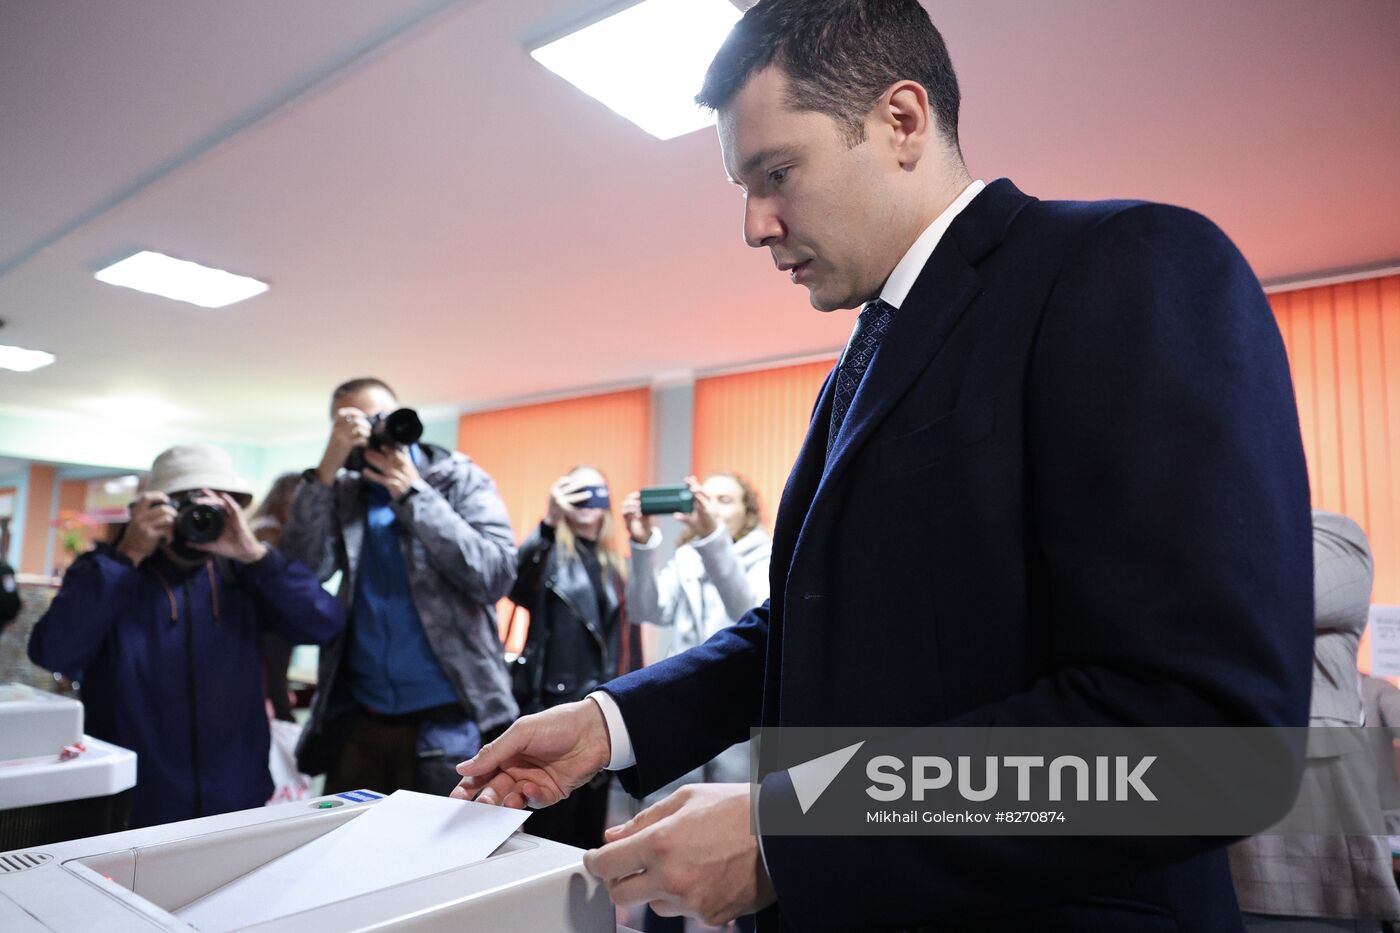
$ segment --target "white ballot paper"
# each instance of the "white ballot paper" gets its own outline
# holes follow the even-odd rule
[[[418,879],[485,859],[522,825],[531,812],[400,790],[370,807],[344,825],[264,865],[174,912],[179,918],[205,933],[222,933]]]

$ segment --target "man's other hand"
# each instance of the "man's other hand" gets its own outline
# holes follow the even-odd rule
[[[321,462],[316,471],[318,480],[324,485],[332,485],[337,473],[353,449],[363,446],[367,443],[371,433],[371,424],[364,412],[357,408],[343,407],[337,410],[333,418],[331,433]]]
[[[364,454],[366,465],[366,477],[382,485],[394,500],[399,500],[420,477],[408,448],[397,445],[387,445],[380,449],[366,448]]]
[[[694,784],[688,785],[619,826],[606,830],[604,847],[585,853],[584,867],[604,882],[613,901],[622,907],[648,903],[659,916],[689,916],[719,927],[735,917],[755,912],[773,903],[777,898],[760,856],[757,837],[751,832],[749,814],[749,784]]]
[[[612,752],[604,715],[596,702],[588,698],[520,718],[495,741],[483,747],[475,757],[456,766],[463,779],[450,795],[457,798],[513,808],[545,806],[559,802],[606,767]]]
[[[193,548],[229,558],[242,563],[253,563],[267,554],[268,546],[253,535],[242,508],[228,493],[202,490],[197,502],[221,508],[226,516],[223,532],[214,541],[202,544],[190,544]]]
[[[157,492],[145,492],[129,506],[130,520],[116,550],[129,559],[133,565],[138,566],[161,546],[172,541],[176,512],[166,494]]]

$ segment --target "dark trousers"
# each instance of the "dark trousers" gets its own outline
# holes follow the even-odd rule
[[[423,714],[384,716],[362,710],[348,715],[354,716],[348,736],[334,763],[327,771],[325,793],[330,794],[359,789],[366,789],[385,794],[404,789],[438,795],[447,795],[461,780],[455,770],[456,760],[449,761],[444,758],[420,758],[418,754],[418,736]]]

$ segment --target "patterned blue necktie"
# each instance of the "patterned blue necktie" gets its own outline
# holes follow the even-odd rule
[[[854,331],[837,371],[827,449],[829,459],[836,438],[866,371],[892,321],[896,308],[877,298],[866,305],[859,315]]]

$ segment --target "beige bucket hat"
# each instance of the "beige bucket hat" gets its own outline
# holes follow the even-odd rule
[[[219,446],[198,444],[173,446],[157,456],[153,463],[147,490],[168,494],[204,488],[230,493],[245,506],[253,494],[249,483],[235,472],[230,454]]]

